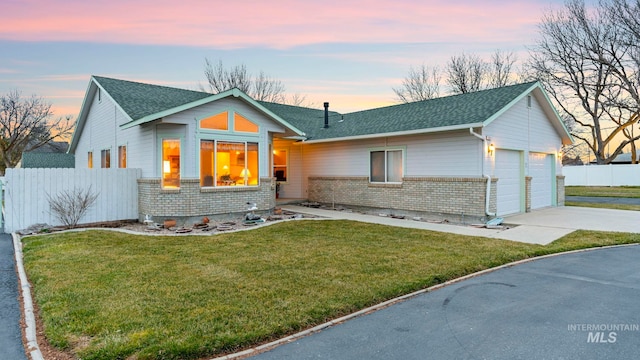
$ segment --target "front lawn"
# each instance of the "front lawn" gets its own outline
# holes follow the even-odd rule
[[[394,297],[484,269],[520,259],[567,250],[615,244],[640,242],[640,235],[578,231],[546,246],[345,221],[290,221],[248,231],[210,236],[140,236],[108,231],[75,232],[23,238],[26,267],[49,342],[84,359],[194,359],[231,352],[287,335]]]
[[[640,198],[640,186],[623,186],[617,187],[595,186],[565,186],[565,195],[568,196],[602,197],[617,197],[636,198]]]

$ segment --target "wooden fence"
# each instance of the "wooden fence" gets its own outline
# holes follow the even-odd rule
[[[26,228],[33,224],[44,223],[51,225],[63,225],[50,211],[49,198],[54,198],[63,191],[86,190],[90,188],[92,192],[98,195],[96,201],[81,219],[79,223],[89,223],[133,219],[138,219],[138,195],[137,180],[141,175],[140,169],[61,169],[7,169],[4,178],[4,192],[5,232],[9,233]]]
[[[622,164],[618,165],[596,165],[574,166],[564,166],[562,171],[565,176],[565,186],[640,186],[640,165],[636,164]]]

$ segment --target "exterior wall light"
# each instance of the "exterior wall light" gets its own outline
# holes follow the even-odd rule
[[[495,147],[493,143],[491,143],[488,147],[488,153],[489,155],[493,155],[495,150]]]

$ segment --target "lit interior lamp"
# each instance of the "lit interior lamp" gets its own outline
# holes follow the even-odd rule
[[[249,170],[245,168],[245,169],[242,170],[240,174],[240,177],[245,178],[250,178],[251,176],[251,174]]]
[[[166,160],[164,161],[163,162],[163,173],[170,173],[171,171],[170,165],[170,161]]]
[[[488,151],[489,155],[493,155],[494,151],[495,151],[495,147],[493,143],[491,143],[488,148]]]

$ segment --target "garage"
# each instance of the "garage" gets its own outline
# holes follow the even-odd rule
[[[522,183],[523,175],[521,161],[521,152],[510,150],[496,150],[495,157],[495,175],[498,179],[497,186],[497,215],[500,216],[522,212]]]
[[[553,204],[553,164],[553,154],[535,153],[529,153],[529,175],[531,178],[531,209],[537,209],[552,206]]]

